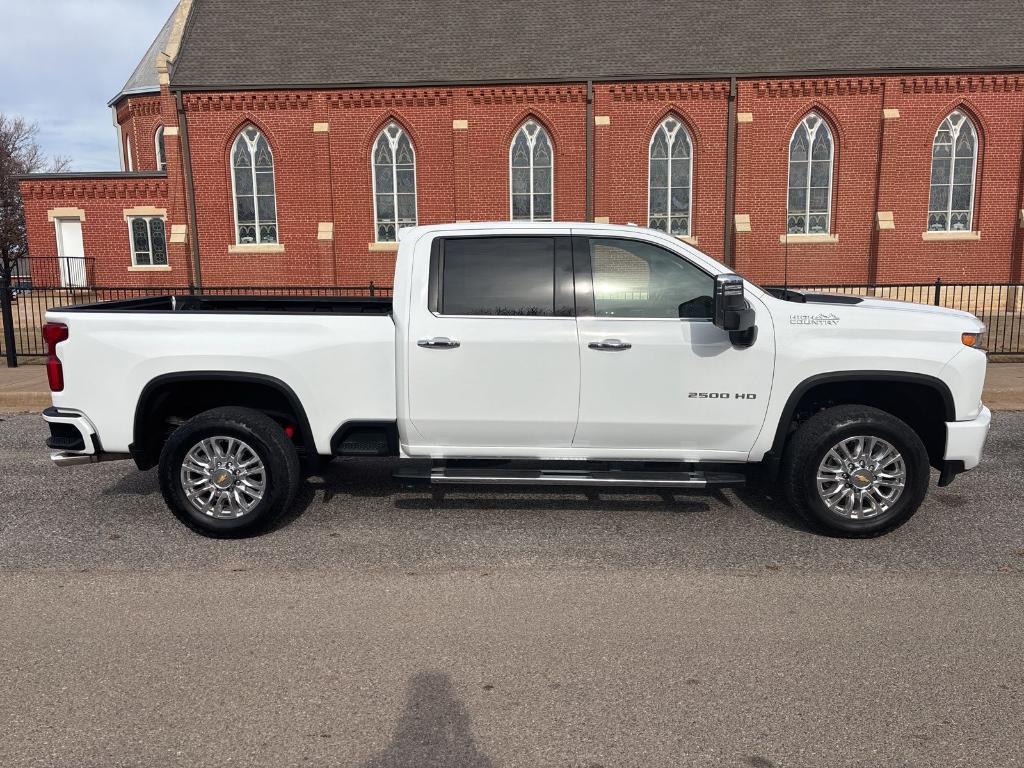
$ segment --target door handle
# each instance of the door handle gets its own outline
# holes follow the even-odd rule
[[[588,344],[590,349],[605,351],[623,351],[628,350],[633,346],[629,343],[618,339],[606,339],[599,342],[592,342]]]
[[[421,339],[417,342],[419,347],[430,349],[452,349],[460,347],[460,342],[446,337],[433,337],[435,338]]]

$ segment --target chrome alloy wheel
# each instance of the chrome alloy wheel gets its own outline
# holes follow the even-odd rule
[[[201,440],[190,449],[183,460],[180,473],[181,485],[190,503],[203,514],[218,519],[235,519],[251,512],[263,498],[267,484],[267,474],[262,460],[248,444],[234,437],[216,436]]]
[[[854,436],[843,440],[831,448],[820,463],[817,473],[817,488],[819,496],[829,510],[846,518],[857,520],[873,518],[885,513],[894,505],[903,492],[907,479],[906,464],[901,454],[888,441],[872,436]]]

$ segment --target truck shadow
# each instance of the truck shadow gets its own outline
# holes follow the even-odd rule
[[[770,523],[803,532],[811,530],[786,506],[780,490],[757,478],[748,485],[723,491],[719,489],[704,491],[654,491],[647,489],[586,489],[555,486],[535,489],[509,488],[487,485],[444,488],[410,484],[392,479],[393,463],[387,459],[328,464],[320,475],[309,478],[303,485],[291,511],[281,519],[275,529],[287,526],[312,507],[331,504],[335,499],[391,499],[393,510],[429,513],[459,512],[539,514],[575,512],[606,513],[648,513],[653,516],[685,517],[724,508],[738,513],[749,512]]]
[[[493,762],[477,748],[471,728],[471,721],[465,704],[457,697],[449,675],[439,672],[420,672],[411,679],[404,708],[399,718],[390,742],[380,753],[359,766],[363,768],[492,768]]]
[[[267,533],[285,528],[313,507],[330,504],[337,499],[391,500],[394,510],[427,513],[495,513],[543,514],[574,512],[587,513],[646,513],[652,515],[688,516],[724,508],[736,512],[748,511],[768,522],[798,531],[809,532],[810,528],[788,508],[780,489],[756,475],[745,485],[725,491],[663,491],[619,489],[591,489],[549,487],[535,489],[511,488],[483,485],[443,489],[426,485],[411,485],[392,479],[393,462],[389,460],[356,460],[327,465],[321,474],[307,479],[302,485],[292,507]],[[156,471],[140,472],[132,471],[120,477],[102,491],[103,495],[125,495],[153,498],[162,505]]]

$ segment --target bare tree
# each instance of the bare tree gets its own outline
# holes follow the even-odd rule
[[[0,270],[9,275],[13,272],[17,259],[28,254],[23,206],[18,183],[18,176],[41,171],[59,172],[66,171],[70,165],[70,160],[59,156],[48,163],[37,141],[38,126],[19,117],[9,117],[0,112]]]

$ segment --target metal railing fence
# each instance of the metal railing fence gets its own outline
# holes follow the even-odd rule
[[[47,257],[26,257],[19,260],[13,274],[8,277],[0,267],[0,323],[4,332],[0,335],[0,358],[6,357],[9,365],[17,365],[17,360],[46,356],[41,331],[47,309],[90,303],[165,295],[196,293],[190,286],[174,285],[103,286],[97,283],[94,260]],[[1024,284],[1004,283],[967,284],[936,281],[929,283],[905,284],[861,284],[788,286],[795,291],[840,293],[934,305],[966,311],[979,317],[987,326],[985,346],[990,355],[1024,354]],[[393,293],[391,287],[370,284],[350,286],[204,286],[201,293],[213,295],[388,297]]]

